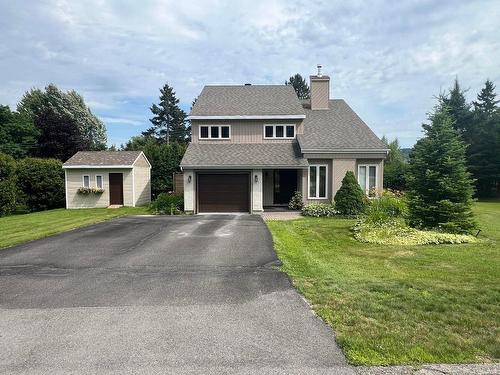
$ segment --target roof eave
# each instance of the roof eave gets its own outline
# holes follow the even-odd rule
[[[231,170],[254,169],[307,169],[309,165],[271,165],[266,165],[208,165],[210,166],[204,165],[181,165],[182,170],[186,169],[191,170],[189,169],[193,169],[220,170]]]
[[[296,115],[194,115],[188,116],[188,120],[262,120],[283,119],[305,119],[307,115],[303,114],[298,114]]]
[[[304,153],[323,153],[327,154],[346,153],[384,153],[388,154],[390,150],[385,148],[384,149],[360,148],[338,149],[339,148],[333,149],[323,149],[325,148],[317,149],[312,149],[301,148],[301,152]]]
[[[63,165],[62,168],[65,169],[132,169],[134,165]]]

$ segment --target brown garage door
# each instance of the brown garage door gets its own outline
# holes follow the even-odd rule
[[[198,212],[249,212],[249,174],[198,174]]]

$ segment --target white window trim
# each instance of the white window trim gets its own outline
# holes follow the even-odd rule
[[[264,124],[263,127],[263,138],[266,139],[295,139],[296,137],[296,124]],[[283,126],[284,128],[284,136],[282,137],[276,137],[276,126]],[[294,130],[294,136],[292,137],[287,137],[286,134],[286,127],[288,126],[293,126]],[[271,137],[267,137],[266,134],[266,126],[272,126],[273,128],[273,136]]]
[[[366,174],[365,178],[368,179],[365,181],[367,188],[365,190],[365,194],[368,195],[370,190],[369,188],[369,167],[375,167],[375,191],[379,191],[379,186],[378,182],[379,178],[379,168],[378,164],[367,163],[369,164],[363,163],[365,164],[358,164],[357,179],[359,185],[360,181],[360,168],[362,167],[366,167]]]
[[[96,188],[100,188],[102,189],[104,185],[103,175],[95,175],[95,184]],[[97,178],[100,177],[101,177],[101,185],[103,186],[99,187],[97,184]]]
[[[231,126],[230,124],[227,124],[223,125],[199,125],[198,128],[199,128],[198,137],[199,140],[230,140],[232,135]],[[228,127],[229,129],[229,137],[227,138],[222,138],[222,134],[221,129],[223,127]],[[219,137],[212,137],[211,134],[211,128],[213,127],[219,127],[219,132],[218,130]],[[208,127],[208,138],[202,138],[201,135],[201,128],[203,127]]]
[[[308,174],[308,184],[307,188],[308,190],[308,199],[312,199],[310,200],[317,199],[327,199],[328,195],[328,175],[329,173],[328,168],[328,164],[311,164],[309,165]],[[319,197],[319,179],[320,181],[319,172],[319,167],[325,167],[326,172],[325,179],[325,196],[323,197]],[[316,178],[316,190],[317,196],[311,196],[310,193],[310,171],[311,167],[315,167],[317,169]]]
[[[91,183],[91,180],[90,175],[86,174],[82,175],[82,187],[90,187]],[[89,181],[89,185],[87,186],[85,186],[85,177],[88,177]]]

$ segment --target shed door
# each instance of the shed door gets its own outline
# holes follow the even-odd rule
[[[110,205],[123,205],[123,173],[109,173],[109,187],[110,201]]]
[[[249,212],[249,204],[250,200],[249,191],[249,174],[198,174],[198,212]]]

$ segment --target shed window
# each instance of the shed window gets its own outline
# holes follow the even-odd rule
[[[84,175],[83,178],[83,187],[87,187],[86,188],[90,187],[90,176],[88,175]]]
[[[103,187],[103,177],[100,175],[96,175],[96,186],[98,189],[102,189]]]

